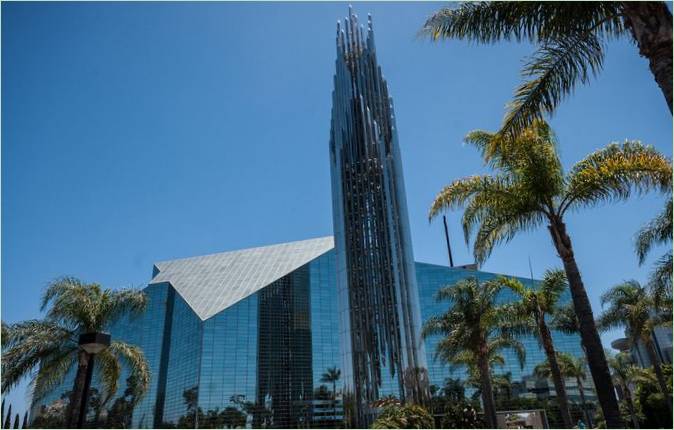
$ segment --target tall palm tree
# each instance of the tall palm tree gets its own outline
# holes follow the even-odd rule
[[[33,373],[33,369],[38,368],[32,380],[33,400],[39,400],[62,382],[71,368],[77,368],[69,403],[67,424],[70,428],[76,425],[79,416],[88,368],[92,363],[92,355],[78,347],[79,334],[104,331],[119,317],[128,312],[135,313],[140,312],[147,306],[144,292],[133,289],[111,290],[102,288],[97,284],[87,284],[75,278],[66,277],[50,283],[43,296],[41,308],[47,314],[43,320],[28,320],[7,326],[7,334],[2,347],[2,392],[5,393],[13,387],[25,376]],[[140,348],[114,339],[108,348],[96,355],[97,365],[94,370],[99,372],[102,384],[109,397],[115,394],[123,364],[138,381],[138,394],[142,396],[149,384],[149,367]]]
[[[634,428],[639,429],[639,421],[637,417],[633,399],[630,387],[636,367],[633,363],[631,358],[628,353],[622,352],[608,357],[608,362],[612,372],[612,377],[615,384],[620,387],[624,395],[624,399]]]
[[[666,323],[671,323],[672,319],[671,313],[663,312],[657,312],[655,306],[653,298],[639,282],[632,280],[615,286],[601,296],[602,306],[608,305],[598,319],[598,325],[600,329],[605,330],[621,327],[625,327],[631,345],[636,345],[641,341],[645,347],[650,361],[653,367],[661,390],[668,400],[668,406],[671,412],[672,397],[662,370],[653,339],[653,333],[655,328]]]
[[[583,360],[564,352],[557,352],[556,356],[561,374],[565,378],[574,378],[576,381],[581,402],[581,406],[585,416],[588,425],[592,427],[592,422],[590,414],[588,410],[584,390],[583,382],[586,378],[585,365]],[[539,378],[546,379],[552,376],[551,366],[549,360],[542,362],[534,368],[534,374]]]
[[[577,84],[585,84],[602,69],[605,53],[604,41],[625,36],[635,41],[641,55],[648,58],[651,71],[664,96],[671,114],[672,105],[672,15],[664,2],[584,2],[581,8],[573,2],[490,2],[469,2],[441,9],[427,20],[421,32],[435,40],[442,38],[492,43],[503,40],[529,41],[540,46],[527,61],[522,71],[525,81],[516,89],[514,99],[510,104],[501,129],[502,134],[517,135],[546,113],[551,114],[566,96],[572,93]]]
[[[489,427],[496,428],[496,414],[490,366],[490,358],[494,358],[495,352],[508,348],[514,351],[522,366],[526,357],[523,345],[514,336],[516,324],[511,315],[505,312],[503,305],[497,305],[496,299],[503,286],[498,280],[491,280],[480,283],[475,277],[459,281],[453,285],[441,288],[436,294],[436,300],[441,302],[446,300],[450,302],[450,307],[444,314],[432,317],[424,323],[422,334],[424,338],[434,335],[442,336],[436,347],[435,358],[439,358],[446,363],[457,364],[474,361],[479,372],[483,405],[486,419]]]
[[[640,266],[644,263],[648,254],[653,246],[670,244],[671,248],[673,230],[672,223],[672,201],[670,197],[667,202],[662,212],[642,228],[637,234],[635,246]],[[672,270],[673,262],[672,251],[670,250],[659,258],[650,277],[648,284],[655,300],[656,307],[667,306],[671,307],[672,297]]]
[[[565,273],[561,270],[549,270],[545,273],[539,289],[526,288],[519,280],[512,278],[500,277],[501,282],[515,294],[516,300],[509,305],[508,311],[513,313],[527,325],[530,333],[535,335],[542,345],[550,366],[551,378],[554,384],[561,415],[565,427],[570,429],[574,426],[569,409],[568,399],[565,386],[556,356],[551,333],[545,317],[552,315],[556,311],[559,299],[564,291],[568,289]]]
[[[588,297],[581,277],[565,222],[567,212],[609,201],[625,200],[635,191],[641,193],[651,190],[669,191],[673,182],[670,161],[653,148],[634,141],[610,145],[593,153],[573,166],[569,172],[564,172],[556,148],[556,140],[550,127],[544,121],[537,121],[514,141],[504,140],[496,134],[483,131],[475,131],[468,134],[465,141],[477,147],[491,167],[497,171],[494,175],[474,176],[456,180],[440,192],[433,203],[429,215],[431,220],[443,210],[466,207],[462,220],[466,241],[470,240],[473,229],[478,226],[473,248],[477,263],[483,263],[496,245],[508,242],[520,232],[546,225],[558,254],[562,260],[570,288],[588,363],[597,389],[597,394],[609,427],[620,427],[622,423],[605,356]]]
[[[336,385],[337,381],[341,378],[341,370],[334,366],[335,367],[328,368],[326,372],[322,376],[320,381],[326,383],[332,383],[333,387],[333,419],[336,419]]]

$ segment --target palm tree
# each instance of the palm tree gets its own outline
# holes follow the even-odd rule
[[[529,332],[536,335],[543,348],[550,366],[550,373],[555,389],[563,423],[566,428],[574,427],[569,409],[568,399],[565,386],[556,356],[551,333],[545,318],[556,311],[558,302],[562,294],[568,287],[565,274],[560,270],[548,270],[545,274],[539,288],[535,290],[524,286],[519,280],[512,278],[500,277],[501,282],[514,293],[517,299],[508,306],[509,310],[529,327]]]
[[[672,105],[672,15],[664,2],[587,2],[581,7],[572,2],[507,2],[462,3],[457,7],[443,8],[428,19],[420,32],[436,40],[442,38],[492,43],[502,40],[530,41],[540,46],[525,64],[522,74],[526,81],[517,88],[503,123],[501,133],[513,136],[517,135],[546,113],[553,113],[562,100],[572,93],[577,84],[585,84],[602,69],[605,53],[604,42],[618,37],[627,36],[635,42],[641,55],[648,58],[651,71],[664,96],[671,114]]]
[[[450,307],[444,314],[433,317],[426,321],[422,330],[422,336],[426,338],[433,335],[443,335],[436,346],[435,357],[451,364],[474,362],[478,370],[480,379],[483,405],[486,419],[489,427],[496,428],[496,414],[490,367],[490,360],[496,352],[505,348],[511,348],[515,353],[522,366],[526,357],[523,345],[514,336],[514,324],[509,313],[503,312],[504,308],[496,304],[496,298],[503,287],[499,281],[495,280],[486,281],[480,284],[476,277],[459,281],[453,285],[441,288],[436,294],[436,300],[440,302],[446,300],[450,301]]]
[[[637,234],[635,246],[640,266],[644,263],[649,252],[653,246],[670,244],[671,247],[673,229],[672,224],[672,202],[671,197],[667,202],[664,209],[661,213],[642,228]],[[658,260],[650,277],[648,284],[655,300],[655,305],[658,307],[669,305],[671,308],[672,296],[672,269],[673,263],[672,252],[670,249]]]
[[[578,334],[580,331],[579,323],[575,311],[573,303],[568,303],[570,304],[558,307],[552,315],[551,326],[554,330],[567,334]]]
[[[588,297],[581,277],[565,222],[566,212],[608,201],[624,200],[635,190],[640,193],[655,189],[667,193],[671,188],[672,180],[671,165],[667,159],[653,148],[634,141],[627,141],[622,144],[611,144],[580,161],[566,174],[562,168],[553,132],[545,122],[539,121],[520,135],[515,142],[508,143],[495,134],[483,131],[470,132],[465,140],[481,150],[486,160],[498,173],[458,179],[441,191],[432,205],[429,216],[431,220],[443,210],[466,206],[462,221],[466,240],[470,239],[473,228],[478,225],[474,246],[474,255],[478,263],[484,262],[496,245],[508,242],[520,232],[546,225],[556,249],[563,263],[579,323],[581,339],[586,351],[588,362],[597,390],[597,394],[609,427],[622,427],[618,406],[610,379],[605,356]]]
[[[333,387],[333,420],[336,419],[336,385],[337,381],[341,378],[341,370],[335,366],[331,368],[328,368],[326,372],[322,376],[320,382],[328,383],[332,383]]]
[[[653,339],[653,332],[655,328],[665,323],[673,321],[671,313],[663,312],[656,312],[654,301],[652,296],[648,294],[647,290],[636,281],[632,280],[615,286],[601,296],[602,306],[608,305],[607,309],[601,314],[598,320],[599,329],[606,330],[614,328],[625,327],[631,345],[636,345],[641,341],[645,347],[650,361],[653,367],[661,390],[668,400],[668,406],[671,412],[671,393],[667,385],[656,351]]]
[[[88,368],[92,364],[92,355],[78,347],[79,334],[103,331],[120,316],[128,312],[134,313],[141,312],[146,306],[146,297],[143,292],[133,289],[111,290],[102,288],[97,284],[87,284],[75,278],[65,277],[49,284],[42,299],[41,310],[46,311],[46,317],[42,320],[30,320],[9,325],[3,345],[2,362],[2,392],[5,393],[13,387],[26,375],[31,374],[33,369],[39,368],[32,380],[33,400],[39,400],[62,382],[71,368],[78,366],[69,402],[67,426],[73,427],[78,421]],[[149,368],[141,349],[121,341],[112,341],[109,347],[96,355],[97,365],[94,369],[99,372],[102,383],[109,397],[115,394],[123,363],[138,382],[139,395],[145,392],[149,384]]]
[[[556,358],[562,376],[566,378],[574,378],[576,381],[583,411],[588,425],[592,427],[592,421],[587,406],[584,390],[583,382],[586,378],[585,365],[582,359],[575,357],[570,354],[563,352],[556,352]],[[534,368],[534,374],[539,378],[546,379],[552,377],[551,366],[549,360],[545,361]]]
[[[631,358],[628,353],[622,352],[608,357],[608,362],[612,372],[612,377],[615,384],[621,388],[634,428],[639,429],[639,421],[637,417],[630,387],[636,368],[632,362]]]

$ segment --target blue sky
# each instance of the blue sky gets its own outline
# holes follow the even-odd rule
[[[2,320],[8,322],[39,317],[38,299],[47,281],[67,274],[110,287],[143,286],[150,279],[152,262],[332,234],[328,147],[336,20],[347,14],[347,3],[207,3],[195,4],[161,3],[2,3]],[[444,3],[355,3],[356,13],[373,15],[379,60],[394,99],[404,168],[415,256],[418,261],[446,264],[446,253],[441,221],[429,224],[425,215],[435,194],[452,179],[486,171],[476,151],[460,143],[468,130],[497,128],[519,78],[523,58],[534,49],[526,44],[502,43],[486,47],[457,41],[434,43],[415,37],[425,18]],[[605,69],[589,86],[579,87],[550,120],[559,138],[563,163],[567,166],[612,141],[637,138],[671,156],[672,118],[645,61],[627,39],[608,43]],[[579,264],[596,313],[600,310],[598,296],[610,286],[627,279],[645,280],[650,263],[665,250],[656,248],[645,267],[638,267],[632,246],[633,233],[664,205],[662,196],[648,196],[571,214],[567,221]],[[488,271],[528,276],[530,258],[535,276],[561,265],[543,228],[496,250],[483,268]],[[448,215],[455,263],[471,263],[456,212]],[[20,389],[9,397],[17,409],[25,397]],[[602,336],[608,342],[619,334],[615,332]]]

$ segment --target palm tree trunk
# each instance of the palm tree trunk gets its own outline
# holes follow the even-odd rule
[[[631,392],[626,382],[622,387],[625,394],[625,398],[629,411],[632,422],[635,429],[640,429],[639,422],[636,416],[634,405],[632,397]]]
[[[68,409],[67,426],[69,428],[77,428],[82,400],[84,393],[85,385],[89,362],[89,354],[82,350],[78,351],[78,366],[72,390]]]
[[[658,358],[655,349],[650,333],[649,336],[645,342],[646,349],[650,360],[653,367],[661,390],[665,397],[666,401],[670,414],[672,413],[672,399],[671,392],[667,388],[667,384]]]
[[[622,3],[625,24],[630,30],[634,39],[638,45],[640,54],[648,59],[650,69],[665,98],[671,113],[672,108],[672,16],[664,1],[653,1],[641,2],[629,1]]]
[[[480,376],[482,396],[485,417],[487,421],[488,428],[497,428],[497,423],[494,397],[491,379],[491,374],[488,361],[486,344],[480,348],[480,353],[478,357],[478,367],[480,371]]]
[[[553,344],[551,335],[543,316],[540,312],[537,317],[538,321],[538,325],[542,343],[549,363],[551,376],[554,384],[561,415],[565,428],[572,428],[573,424],[569,409],[568,399],[563,378],[562,377]]]
[[[587,405],[584,393],[584,388],[580,377],[576,377],[577,381],[577,384],[581,401],[581,406],[583,410],[585,417],[587,421],[587,428],[593,428],[592,418],[587,408]]]
[[[574,255],[570,238],[566,232],[566,227],[560,217],[550,219],[549,230],[558,253],[563,262],[570,288],[576,315],[579,321],[579,326],[582,344],[586,352],[586,357],[596,389],[598,400],[601,406],[606,422],[607,428],[624,428],[620,415],[619,408],[604,351],[595,323],[592,310]]]

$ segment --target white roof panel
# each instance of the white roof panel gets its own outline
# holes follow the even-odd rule
[[[195,257],[159,262],[154,265],[159,272],[149,283],[169,282],[201,319],[205,320],[245,298],[323,254],[334,247],[333,236],[319,238]]]

